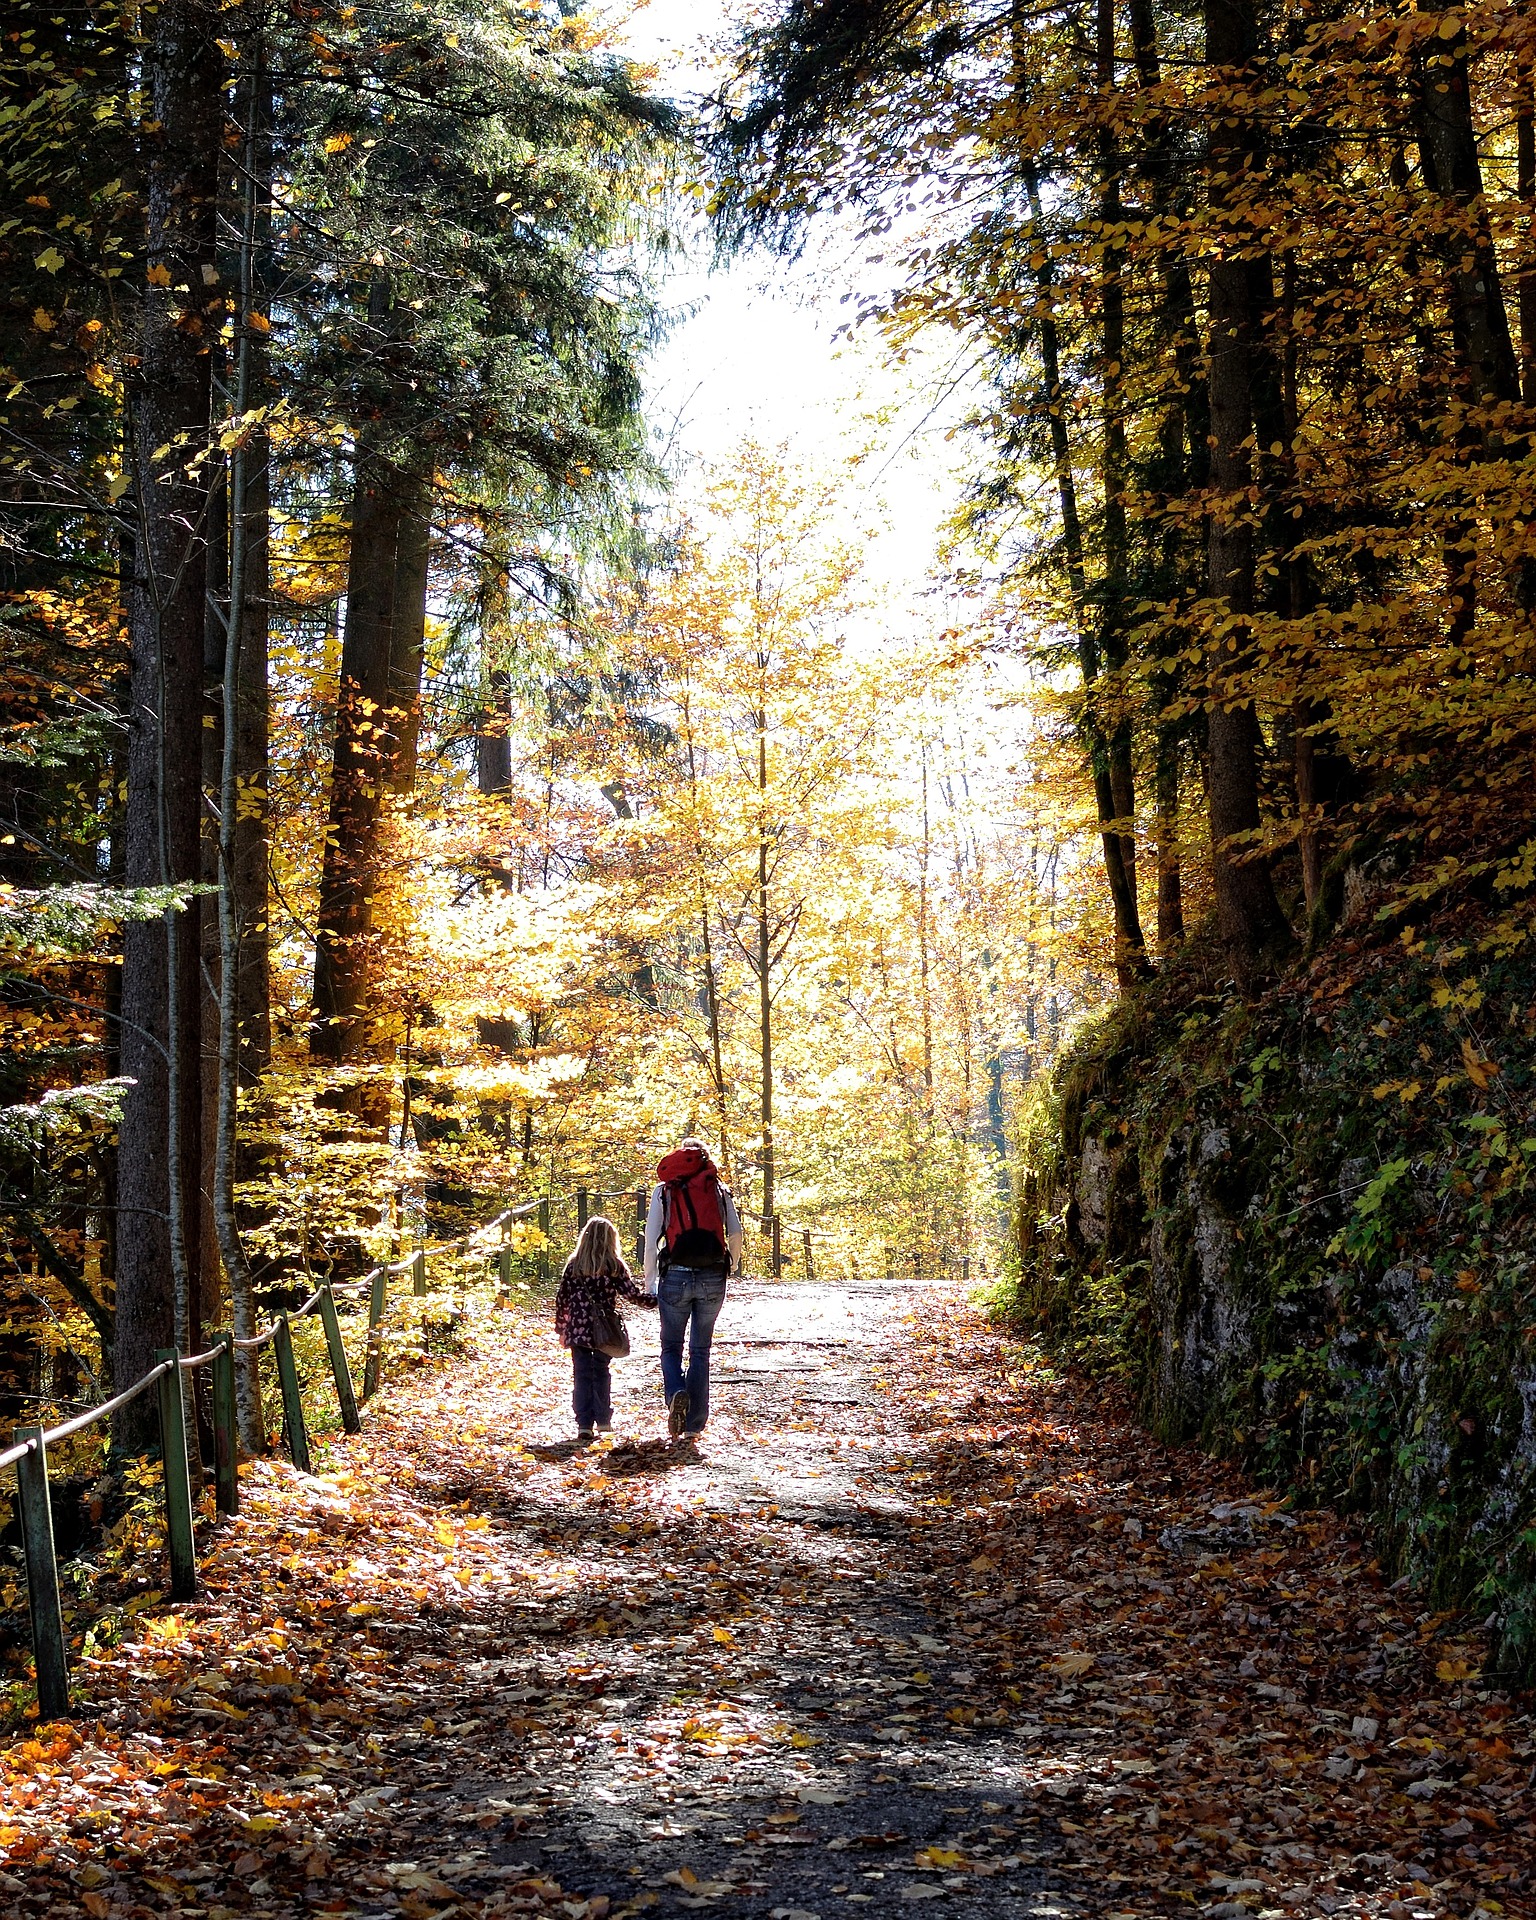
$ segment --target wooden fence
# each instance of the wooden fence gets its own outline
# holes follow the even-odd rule
[[[334,1287],[323,1284],[302,1305],[245,1340],[226,1330],[206,1351],[191,1356],[160,1350],[156,1365],[122,1392],[49,1430],[39,1425],[17,1427],[12,1445],[0,1452],[0,1468],[13,1464],[17,1475],[16,1502],[22,1537],[40,1718],[46,1721],[66,1716],[70,1705],[68,1662],[48,1477],[48,1448],[104,1419],[152,1389],[157,1393],[171,1598],[187,1599],[197,1591],[197,1559],[181,1374],[212,1368],[215,1503],[219,1513],[236,1513],[239,1505],[235,1353],[274,1350],[288,1451],[297,1470],[310,1472],[310,1451],[292,1338],[293,1323],[315,1312],[320,1318],[342,1426],[347,1433],[360,1430],[359,1403],[341,1333],[335,1295],[366,1290],[368,1305],[362,1400],[368,1400],[379,1391],[390,1279],[409,1273],[414,1295],[425,1295],[428,1260],[446,1253],[474,1249],[485,1235],[499,1232],[501,1244],[484,1248],[507,1282],[511,1256],[506,1230],[514,1220],[549,1212],[546,1199],[506,1211],[485,1227],[378,1267],[359,1280]]]

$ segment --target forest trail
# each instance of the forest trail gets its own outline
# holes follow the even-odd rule
[[[1355,1532],[1329,1514],[1291,1516],[1194,1452],[1167,1452],[992,1326],[957,1291],[884,1284],[747,1286],[734,1290],[717,1331],[715,1413],[696,1456],[666,1446],[655,1374],[655,1320],[632,1312],[636,1355],[615,1365],[617,1426],[637,1439],[580,1453],[569,1444],[568,1369],[542,1307],[475,1322],[471,1348],[441,1368],[400,1369],[357,1439],[318,1447],[314,1477],[263,1461],[242,1475],[243,1514],[203,1534],[205,1592],[174,1612],[143,1591],[115,1599],[120,1637],[80,1666],[80,1716],[5,1749],[3,1889],[19,1910],[68,1915],[476,1917],[531,1912],[583,1920],[708,1910],[733,1920],[898,1914],[929,1901],[973,1915],[1528,1913],[1530,1721],[1477,1683],[1478,1642],[1384,1583]]]

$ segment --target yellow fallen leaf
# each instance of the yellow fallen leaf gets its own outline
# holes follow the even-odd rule
[[[822,1738],[799,1731],[795,1731],[790,1738],[791,1746],[801,1749],[814,1747],[822,1743]]]
[[[1464,1681],[1477,1677],[1481,1669],[1462,1658],[1450,1658],[1439,1661],[1435,1669],[1437,1677],[1446,1682]]]
[[[1485,1090],[1500,1070],[1495,1064],[1484,1058],[1467,1038],[1461,1040],[1461,1059],[1468,1076],[1479,1090]]]
[[[712,1637],[718,1643],[724,1645],[734,1644],[735,1636],[729,1629],[717,1626],[712,1631]]]

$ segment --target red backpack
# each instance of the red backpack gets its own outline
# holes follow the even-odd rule
[[[661,1241],[668,1263],[715,1265],[727,1258],[726,1249],[723,1192],[715,1166],[703,1149],[690,1147],[673,1150],[657,1164],[657,1177],[664,1185],[664,1215]]]

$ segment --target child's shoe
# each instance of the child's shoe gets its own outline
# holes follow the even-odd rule
[[[591,1444],[595,1437],[593,1428],[583,1427],[578,1430],[576,1438],[578,1444],[585,1445]]]

